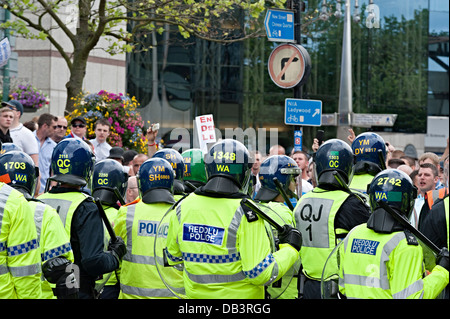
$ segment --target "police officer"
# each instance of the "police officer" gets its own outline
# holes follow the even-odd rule
[[[41,202],[33,198],[37,186],[38,174],[34,162],[29,155],[21,151],[10,151],[0,156],[0,175],[4,176],[7,174],[10,180],[9,185],[22,193],[29,203],[30,207],[34,214],[34,221],[35,221],[40,253],[44,270],[46,270],[48,265],[52,263],[57,263],[63,265],[57,273],[48,273],[44,271],[44,276],[48,277],[52,283],[42,277],[42,298],[51,299],[57,297],[63,299],[78,298],[78,291],[75,277],[71,270],[72,263],[74,258],[69,239],[58,215],[52,207]],[[70,285],[65,284],[70,281]]]
[[[394,169],[389,169],[383,171],[374,177],[368,191],[372,213],[366,224],[359,225],[352,230],[339,248],[340,252],[339,286],[341,292],[348,298],[405,299],[435,299],[449,282],[449,263],[448,250],[443,249],[431,274],[425,277],[424,256],[423,248],[418,243],[416,238],[379,205],[378,201],[383,201],[394,210],[408,219],[412,211],[417,191],[409,177],[404,172]]]
[[[158,157],[148,159],[141,165],[137,176],[141,201],[120,208],[115,225],[115,232],[127,242],[127,253],[123,258],[120,270],[120,283],[121,289],[119,299],[125,299],[176,298],[174,294],[166,287],[158,274],[154,252],[156,233],[159,224],[164,215],[175,202],[173,195],[174,172],[171,165],[167,160]],[[170,267],[166,272],[181,279],[181,273]]]
[[[184,165],[183,180],[185,184],[185,192],[189,193],[193,191],[197,188],[206,184],[207,179],[206,175],[206,171],[204,163],[204,152],[200,149],[193,148],[185,151],[181,154],[183,158]]]
[[[371,182],[374,176],[386,168],[385,162],[386,154],[386,145],[384,139],[378,134],[371,132],[366,132],[357,136],[352,143],[351,147],[356,159],[356,163],[354,167],[354,174],[349,187],[353,190],[365,194],[367,191],[367,187]]]
[[[224,139],[211,147],[205,158],[208,182],[181,201],[176,208],[176,212],[170,220],[167,238],[168,263],[184,262],[184,284],[187,298],[265,298],[264,287],[280,279],[296,262],[301,245],[300,235],[293,227],[280,236],[280,250],[272,254],[270,242],[265,229],[264,221],[241,205],[241,199],[249,198],[250,172],[251,163],[248,150],[242,143],[231,139]]]
[[[158,151],[151,158],[162,158],[167,160],[172,166],[175,173],[174,188],[174,197],[175,201],[177,201],[184,197],[186,193],[185,188],[183,181],[184,171],[184,163],[183,158],[179,152],[173,149],[166,148]]]
[[[314,159],[316,169],[315,174],[318,184],[316,188],[302,196],[295,209],[296,226],[302,235],[303,245],[300,254],[302,265],[299,293],[300,298],[311,299],[320,299],[320,278],[327,258],[340,240],[355,226],[367,221],[369,214],[369,208],[360,198],[348,189],[348,185],[351,181],[354,158],[352,150],[348,144],[338,139],[331,139],[322,144],[315,154]]]
[[[431,209],[427,217],[424,221],[421,230],[424,235],[428,238],[438,247],[444,247],[449,248],[449,196],[448,194],[442,199],[438,199]],[[446,187],[448,188],[449,180],[449,157],[447,156],[444,161],[444,178],[446,183]],[[449,297],[449,286],[447,286],[445,290],[445,298],[448,299]]]
[[[27,201],[21,193],[8,185],[11,181],[8,174],[1,174],[0,177],[0,299],[34,299],[42,297],[41,286],[41,259],[37,234],[32,211]]]
[[[293,159],[285,155],[273,155],[264,160],[260,165],[259,176],[261,187],[254,199],[260,201],[259,206],[273,219],[281,225],[288,224],[295,228],[295,219],[293,213],[284,202],[295,196],[296,184],[296,177],[301,174],[301,170]],[[272,286],[268,291],[273,297],[277,296],[280,299],[294,299],[298,297],[297,282],[297,277],[291,277],[298,274],[298,268],[294,267],[290,274],[284,277],[281,283],[282,287],[276,287]],[[276,231],[272,226],[269,230],[274,233],[275,242],[278,240]],[[280,190],[274,182],[274,177],[278,180],[282,189]],[[284,196],[288,197],[285,200]]]
[[[113,224],[117,216],[120,206],[125,203],[124,198],[127,187],[128,179],[128,174],[124,172],[123,166],[117,161],[113,159],[104,159],[95,164],[92,176],[91,189],[92,196],[95,200],[99,200],[111,225]],[[100,292],[100,299],[117,299],[120,291],[120,286],[117,280],[115,272],[103,275],[103,278],[97,281],[96,290]],[[104,230],[106,248],[110,238],[110,236],[106,229]]]
[[[64,139],[55,146],[52,154],[51,169],[54,175],[48,179],[58,183],[48,191],[41,195],[39,199],[55,208],[58,213],[69,236],[74,255],[74,264],[79,267],[80,282],[79,299],[91,299],[96,297],[94,288],[96,278],[101,275],[113,271],[119,267],[119,262],[127,250],[124,243],[119,237],[117,241],[109,243],[108,251],[104,251],[104,235],[103,222],[92,197],[86,193],[82,192],[81,188],[85,186],[91,176],[94,164],[94,156],[89,146],[80,139]]]

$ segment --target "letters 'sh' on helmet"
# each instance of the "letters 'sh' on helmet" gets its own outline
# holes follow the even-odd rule
[[[231,139],[224,139],[214,144],[210,149],[205,158],[206,168],[208,179],[208,183],[212,178],[220,176],[232,180],[238,187],[240,191],[247,192],[248,184],[250,176],[250,169],[252,165],[252,161],[248,150],[241,142]]]
[[[328,172],[332,172],[337,171],[347,184],[349,184],[353,174],[354,156],[351,147],[345,142],[339,139],[330,139],[321,145],[315,154],[314,159],[316,170],[316,176],[319,184],[326,180],[332,182],[334,178],[330,179]]]
[[[405,216],[409,219],[412,212],[417,194],[417,189],[408,175],[402,171],[395,169],[387,169],[376,175],[368,186],[369,202],[373,212],[378,206],[377,201],[385,201],[389,206]]]
[[[156,152],[152,157],[153,158],[162,158],[166,160],[171,164],[173,169],[175,173],[175,179],[181,180],[183,179],[184,165],[183,158],[179,152],[173,149],[169,148],[165,149],[163,149]]]
[[[292,190],[289,189],[291,182],[295,182],[294,178],[301,174],[301,170],[293,159],[285,155],[273,155],[264,160],[261,164],[259,172],[261,187],[254,199],[262,201],[270,201],[276,198],[280,194],[273,179],[276,177],[282,186],[283,190],[289,195],[293,195]]]
[[[159,202],[174,203],[173,197],[175,174],[171,164],[165,159],[157,157],[156,158],[152,157],[144,162],[139,169],[137,176],[137,178],[140,196],[144,203],[154,203]]]
[[[190,149],[185,151],[181,154],[183,158],[184,164],[184,181],[190,181],[199,182],[203,184],[207,182],[206,170],[204,160],[204,152],[200,149]]]
[[[29,155],[21,151],[12,150],[0,156],[0,177],[1,181],[10,185],[15,188],[23,188],[30,196],[34,196],[37,184],[39,174],[38,174],[33,160]]]
[[[52,154],[51,167],[53,175],[49,179],[59,182],[72,185],[81,186],[85,186],[88,182],[91,176],[95,161],[95,157],[87,143],[77,138],[66,138],[59,142],[55,147]]]
[[[352,149],[354,154],[356,158],[356,163],[364,161],[376,164],[380,167],[385,166],[380,161],[385,161],[386,157],[386,145],[384,139],[379,135],[375,133],[371,132],[366,132],[361,134],[356,137],[352,144]],[[382,156],[381,158],[379,152],[381,152]]]
[[[118,201],[124,202],[125,193],[127,188],[128,178],[128,174],[124,172],[123,167],[119,162],[113,159],[105,159],[95,164],[92,176],[91,191],[94,198],[98,198],[102,201],[107,203],[114,204]]]

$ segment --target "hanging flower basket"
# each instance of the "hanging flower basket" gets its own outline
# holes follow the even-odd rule
[[[135,97],[124,96],[122,93],[116,94],[102,90],[94,94],[81,94],[74,99],[75,110],[66,117],[69,123],[74,118],[80,116],[86,120],[87,126],[87,137],[90,139],[95,138],[94,126],[96,121],[101,118],[106,118],[111,124],[111,132],[107,140],[110,145],[122,147],[126,150],[131,149],[141,153],[147,153],[147,139],[144,130],[144,122],[140,114],[136,109],[138,105]]]
[[[10,98],[18,101],[22,104],[24,108],[24,112],[35,112],[39,109],[48,104],[49,104],[49,100],[46,94],[36,88],[30,84],[25,85],[18,85],[17,89],[13,90],[10,94]]]

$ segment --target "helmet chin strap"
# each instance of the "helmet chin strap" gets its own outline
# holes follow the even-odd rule
[[[391,233],[395,231],[400,231],[404,230],[401,224],[395,220],[392,216],[381,207],[377,207],[373,213],[370,216],[367,222],[367,227],[378,233],[387,233],[385,234]]]

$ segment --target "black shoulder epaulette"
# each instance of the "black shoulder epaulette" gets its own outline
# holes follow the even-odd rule
[[[405,229],[404,232],[408,245],[411,245],[418,246],[418,242],[416,238],[410,231]]]
[[[248,222],[250,223],[255,221],[259,219],[258,218],[257,214],[252,211],[251,209],[244,205],[241,206],[244,211],[244,213],[246,217]]]

